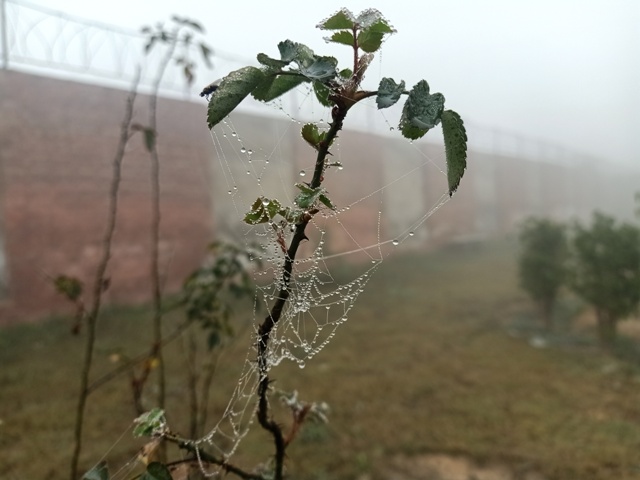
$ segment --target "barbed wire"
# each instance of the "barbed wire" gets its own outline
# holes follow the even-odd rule
[[[148,54],[144,54],[145,37],[142,33],[106,23],[82,18],[34,4],[24,0],[0,0],[2,64],[3,68],[35,70],[45,73],[67,72],[77,77],[88,76],[104,80],[109,83],[128,87],[133,79],[138,66],[142,67],[141,85],[151,85],[158,65],[163,57],[165,46],[159,45]],[[187,95],[193,93],[186,85],[180,68],[172,65],[167,71],[161,86],[162,91],[179,92]],[[214,49],[213,61],[215,71],[227,72],[251,61],[236,55]],[[209,71],[208,77],[217,74]]]

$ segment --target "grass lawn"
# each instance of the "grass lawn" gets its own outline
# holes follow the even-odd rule
[[[462,455],[480,463],[502,463],[517,469],[534,470],[549,479],[584,480],[640,479],[640,373],[633,339],[625,339],[625,358],[601,352],[590,340],[552,342],[549,348],[533,348],[521,327],[533,316],[530,304],[517,286],[514,248],[506,243],[469,250],[453,249],[427,254],[398,255],[384,261],[334,340],[302,370],[286,363],[271,372],[278,388],[299,391],[301,398],[329,402],[331,409],[329,425],[308,424],[288,452],[288,468],[294,479],[358,478],[364,474],[382,480],[392,458],[439,452]],[[83,339],[69,334],[70,320],[56,319],[36,325],[23,325],[0,330],[0,479],[67,479]],[[86,468],[106,456],[113,471],[133,460],[143,442],[130,438],[131,419],[135,417],[126,375],[105,385],[90,398],[82,463]],[[95,375],[113,368],[109,357],[115,352],[131,356],[147,349],[150,342],[149,316],[144,308],[108,310],[101,321]],[[165,351],[169,370],[169,421],[177,430],[186,429],[188,408],[183,342],[177,341]],[[237,339],[224,353],[213,388],[212,402],[221,409],[237,377],[237,366],[246,355],[250,325],[239,326]],[[232,460],[238,465],[252,465],[267,458],[272,451],[266,434],[256,425]],[[284,409],[274,408],[284,424],[288,418]],[[565,333],[563,339],[578,338]]]

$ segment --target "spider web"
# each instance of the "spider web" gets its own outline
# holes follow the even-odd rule
[[[409,142],[402,142],[416,153],[417,160],[400,165],[375,165],[372,158],[369,170],[384,169],[383,183],[366,183],[364,196],[342,195],[334,210],[324,207],[313,217],[306,230],[308,241],[301,245],[288,287],[290,294],[280,319],[271,332],[267,355],[267,371],[287,360],[302,368],[329,343],[340,326],[347,321],[356,301],[373,275],[394,247],[413,238],[425,240],[426,234],[419,229],[433,213],[449,200],[443,168],[443,151],[435,159]],[[305,122],[300,120],[306,103],[314,103],[313,91],[300,87],[297,92],[303,98],[293,115],[286,114],[287,122],[278,124],[273,143],[268,149],[254,147],[251,132],[240,132],[233,115],[212,131],[211,136],[217,160],[214,176],[223,180],[227,206],[231,206],[230,221],[242,227],[234,230],[248,246],[258,240],[260,245],[258,259],[266,266],[255,273],[256,287],[255,302],[264,308],[255,310],[252,346],[247,355],[243,371],[223,415],[203,438],[191,440],[193,446],[214,452],[226,460],[232,456],[252,426],[257,406],[256,390],[260,377],[256,361],[258,332],[257,327],[262,321],[262,312],[268,311],[283,287],[284,245],[289,245],[294,226],[276,217],[267,224],[247,225],[241,221],[257,198],[278,199],[282,205],[294,206],[295,185],[313,173],[314,152],[307,147],[298,132]],[[399,206],[410,213],[386,211],[385,203],[403,203],[404,192],[410,191],[426,170],[439,178],[441,187],[435,201],[426,207],[422,204]],[[349,188],[358,169],[346,155],[338,140],[332,149],[336,165],[327,169],[323,184],[329,189],[340,183]],[[285,151],[293,132],[301,146],[300,153],[313,161],[304,166]],[[351,279],[333,273],[336,258],[351,264]],[[201,461],[201,468],[206,477],[224,476],[222,469],[208,467]],[[287,112],[282,101],[275,101],[270,106],[280,112]],[[312,113],[328,115],[328,110],[312,105]],[[387,215],[400,217],[400,221],[388,224],[383,221]],[[319,129],[328,128],[328,120],[324,118],[315,123]],[[351,178],[339,179],[349,167],[353,169]],[[379,116],[388,129],[393,130],[385,116]],[[375,109],[373,102],[364,108]],[[350,188],[358,195],[358,189]]]
[[[378,140],[387,154],[365,159],[360,152],[370,152],[363,143],[375,137],[347,130],[342,132],[331,149],[333,166],[325,171],[323,184],[336,209],[322,207],[305,229],[308,239],[299,248],[288,287],[290,294],[279,320],[271,332],[267,354],[267,371],[288,360],[303,368],[328,345],[341,325],[348,320],[359,296],[383,261],[400,244],[422,248],[429,235],[425,223],[449,198],[445,171],[444,148],[400,140]],[[322,119],[315,123],[319,129],[328,129],[330,111],[317,104],[314,94],[309,88],[299,87],[294,100],[285,105],[287,99],[272,102],[266,106],[284,116],[286,121],[242,118],[234,113],[210,132],[215,156],[213,176],[218,182],[216,189],[224,194],[215,196],[217,227],[250,247],[259,244],[255,260],[264,266],[253,273],[256,286],[252,336],[242,369],[225,409],[202,438],[182,440],[195,448],[203,475],[214,478],[226,476],[224,468],[206,464],[198,455],[202,449],[228,462],[255,423],[258,397],[256,393],[260,377],[257,361],[258,328],[283,287],[284,245],[289,246],[294,227],[278,216],[266,224],[248,225],[243,220],[256,198],[277,199],[284,206],[294,206],[295,184],[311,178],[316,154],[302,139],[299,132],[305,115]],[[400,118],[391,108],[384,114],[376,109],[375,102],[360,102],[368,123],[372,115],[386,130],[394,130],[388,118]],[[425,178],[430,178],[429,186],[435,186],[425,193]],[[355,143],[348,140],[352,136],[358,137]]]

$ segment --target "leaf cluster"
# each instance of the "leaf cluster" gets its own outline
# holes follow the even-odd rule
[[[187,18],[174,15],[171,18],[172,24],[167,28],[164,24],[160,22],[153,26],[144,26],[141,31],[145,37],[145,43],[144,50],[145,54],[149,54],[157,44],[165,44],[172,48],[181,47],[180,53],[173,58],[175,64],[181,68],[188,85],[192,85],[195,79],[195,74],[196,62],[191,57],[190,53],[191,47],[195,46],[199,54],[205,65],[209,68],[213,68],[212,58],[215,51],[201,38],[205,34],[205,30],[199,22]]]
[[[254,290],[249,265],[253,257],[252,252],[229,243],[215,242],[208,247],[212,257],[209,264],[198,269],[188,277],[183,286],[181,302],[184,308],[189,321],[199,322],[208,334],[208,348],[213,348],[220,344],[224,338],[233,335],[233,330],[230,324],[230,320],[233,314],[233,306],[238,299],[252,298]]]

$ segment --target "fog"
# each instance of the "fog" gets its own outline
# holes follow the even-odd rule
[[[380,63],[374,65],[369,74],[370,88],[383,76],[403,79],[410,85],[425,77],[434,91],[444,92],[449,106],[460,112],[467,121],[483,128],[511,132],[530,139],[539,139],[613,163],[638,163],[640,114],[640,4],[636,0],[488,1],[457,0],[442,2],[376,1],[329,1],[312,4],[289,0],[272,2],[244,1],[239,2],[159,1],[153,3],[116,0],[109,2],[88,2],[68,0],[34,0],[33,3],[132,29],[169,18],[173,13],[197,19],[208,29],[207,38],[213,47],[251,61],[259,51],[276,56],[278,42],[286,38],[305,43],[319,52],[335,55],[348,64],[348,51],[345,47],[324,44],[322,32],[314,28],[318,22],[338,9],[345,6],[355,12],[371,7],[379,9],[399,31],[384,44]],[[225,70],[208,73],[214,80],[225,75]]]

